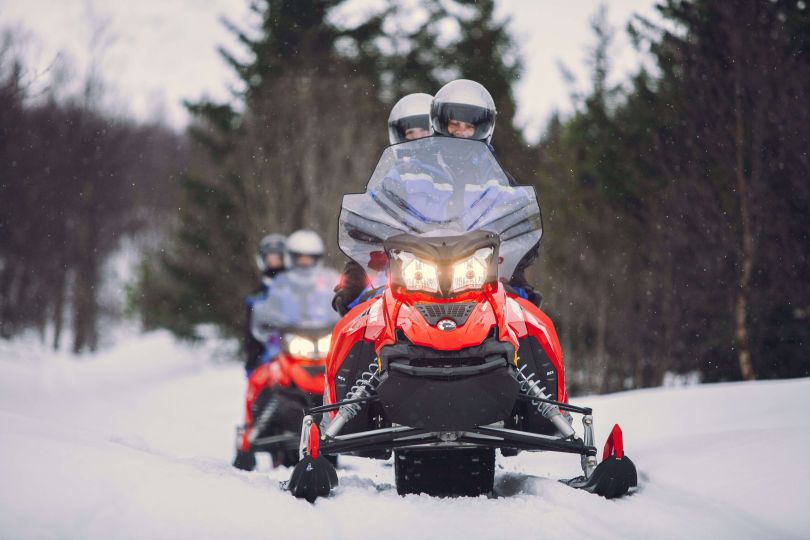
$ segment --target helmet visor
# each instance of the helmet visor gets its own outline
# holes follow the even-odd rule
[[[451,102],[434,102],[434,117],[438,125],[433,127],[441,133],[448,136],[460,136],[464,138],[479,140],[487,140],[491,135],[494,127],[495,115],[493,110],[481,106]],[[451,130],[451,121],[466,123],[467,132],[462,130],[463,135],[459,135]],[[471,125],[472,131],[468,130]]]
[[[414,140],[431,135],[430,126],[430,119],[428,114],[421,114],[404,117],[389,123],[389,135],[391,144],[399,143],[408,140]]]
[[[316,254],[302,253],[290,252],[291,265],[295,268],[308,268],[316,266],[320,263],[322,256]]]

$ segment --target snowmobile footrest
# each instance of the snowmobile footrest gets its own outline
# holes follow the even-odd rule
[[[310,415],[321,414],[326,412],[339,410],[342,406],[351,404],[362,403],[373,401],[379,401],[379,397],[376,395],[362,397],[353,399],[342,400],[336,403],[318,406],[306,409],[305,414]]]
[[[601,462],[587,479],[583,476],[561,481],[571,487],[584,490],[610,499],[620,497],[628,493],[629,489],[637,486],[637,472],[634,463],[625,455],[619,459],[615,455],[611,455]]]

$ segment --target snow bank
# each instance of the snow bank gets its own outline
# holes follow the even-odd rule
[[[635,496],[612,502],[568,488],[555,480],[579,474],[577,456],[529,454],[498,460],[495,496],[469,499],[436,499],[424,496],[399,497],[394,489],[392,464],[352,458],[343,459],[338,493],[313,505],[292,498],[278,486],[290,476],[288,469],[271,470],[265,460],[258,472],[246,473],[231,469],[234,425],[239,421],[244,380],[240,365],[212,363],[210,348],[181,346],[162,332],[127,341],[111,351],[79,361],[22,343],[0,343],[0,538],[240,538],[386,538],[622,538],[807,538],[810,534],[810,515],[804,509],[810,497],[810,468],[804,455],[810,439],[810,380],[711,385],[639,391],[574,400],[594,407],[598,441],[603,441],[614,422],[622,422],[627,450],[639,468],[641,485]]]

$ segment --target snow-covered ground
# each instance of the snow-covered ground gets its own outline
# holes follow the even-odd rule
[[[313,505],[294,499],[278,485],[289,477],[288,469],[271,470],[265,461],[257,472],[245,473],[230,468],[234,426],[239,419],[244,379],[239,365],[213,362],[211,348],[180,346],[162,332],[129,340],[108,352],[78,360],[18,342],[0,342],[0,538],[132,539],[153,538],[242,539],[261,538],[355,539],[442,538],[448,539],[555,538],[559,539],[700,538],[810,538],[810,467],[806,455],[810,439],[810,380],[730,384],[638,391],[574,401],[594,407],[600,445],[613,423],[622,422],[626,447],[640,471],[640,490],[629,498],[611,502],[567,487],[554,480],[578,474],[578,457],[525,453],[515,458],[499,458],[495,496],[470,499],[436,499],[424,496],[399,497],[394,489],[392,464],[349,458],[343,460],[340,489],[331,497]]]

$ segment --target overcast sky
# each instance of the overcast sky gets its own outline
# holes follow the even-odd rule
[[[28,33],[26,56],[33,72],[47,71],[59,51],[66,51],[73,70],[80,74],[85,73],[94,55],[93,28],[105,27],[101,41],[109,44],[101,55],[96,54],[113,106],[121,112],[141,118],[163,118],[175,126],[182,126],[188,119],[180,101],[206,95],[217,98],[225,97],[235,78],[216,53],[216,45],[234,46],[233,38],[218,21],[224,15],[241,24],[249,21],[248,0],[0,0],[0,26],[17,28]],[[588,22],[598,8],[600,0],[500,0],[499,17],[512,17],[512,28],[525,60],[525,72],[515,91],[518,102],[518,122],[525,127],[528,136],[533,140],[554,110],[571,111],[569,91],[560,74],[558,63],[563,62],[583,84],[587,82],[588,70],[585,61],[588,47],[594,42]],[[613,51],[614,83],[638,66],[640,59],[625,36],[624,27],[634,13],[655,18],[654,0],[610,0],[608,16],[617,32]],[[349,12],[365,13],[379,5],[381,0],[349,0]]]

